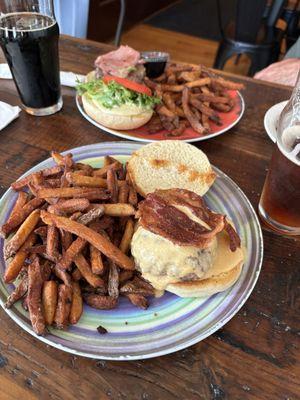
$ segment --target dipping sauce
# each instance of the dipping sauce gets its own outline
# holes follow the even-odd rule
[[[160,76],[164,71],[167,63],[169,59],[169,54],[164,52],[159,52],[154,51],[150,52],[142,52],[141,54],[141,58],[145,61],[144,65],[146,70],[146,73],[147,77],[152,78],[156,78]]]

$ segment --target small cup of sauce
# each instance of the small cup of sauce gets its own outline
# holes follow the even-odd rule
[[[144,61],[144,65],[146,70],[146,76],[150,78],[156,78],[160,76],[164,71],[167,63],[169,59],[169,54],[165,52],[149,51],[144,51],[146,52],[141,52],[141,57]]]

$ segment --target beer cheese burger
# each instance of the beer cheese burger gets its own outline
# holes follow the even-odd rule
[[[164,141],[147,145],[135,152],[128,163],[128,172],[138,191],[145,199],[139,203],[138,214],[138,222],[131,243],[131,251],[137,267],[141,271],[143,277],[151,283],[155,289],[170,291],[182,297],[198,297],[207,296],[225,290],[234,284],[241,273],[244,257],[240,239],[232,223],[223,215],[209,210],[201,196],[207,191],[215,179],[215,175],[205,154],[193,146],[179,141]],[[146,179],[142,179],[143,170]]]
[[[78,92],[82,97],[83,108],[88,115],[100,124],[111,129],[125,130],[137,128],[145,124],[151,119],[154,106],[161,101],[152,95],[151,89],[144,85],[143,81],[145,74],[145,70],[140,57],[140,53],[127,46],[120,46],[119,49],[100,56],[96,59],[95,64],[96,69],[88,74],[84,83],[78,83],[77,88]]]

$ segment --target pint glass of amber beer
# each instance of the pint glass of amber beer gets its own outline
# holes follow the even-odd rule
[[[266,224],[277,232],[292,235],[300,235],[300,84],[299,73],[296,86],[291,98],[280,115],[277,134],[277,141],[263,189],[259,205],[259,213],[261,217]]]

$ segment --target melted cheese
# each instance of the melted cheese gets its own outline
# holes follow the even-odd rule
[[[217,240],[213,239],[211,246],[207,249],[201,249],[194,246],[180,246],[175,244],[171,241],[159,235],[157,235],[139,226],[132,239],[131,246],[131,251],[137,265],[145,279],[151,282],[155,289],[161,290],[165,289],[168,284],[177,282],[180,280],[195,278],[202,278],[211,266],[216,256]]]

